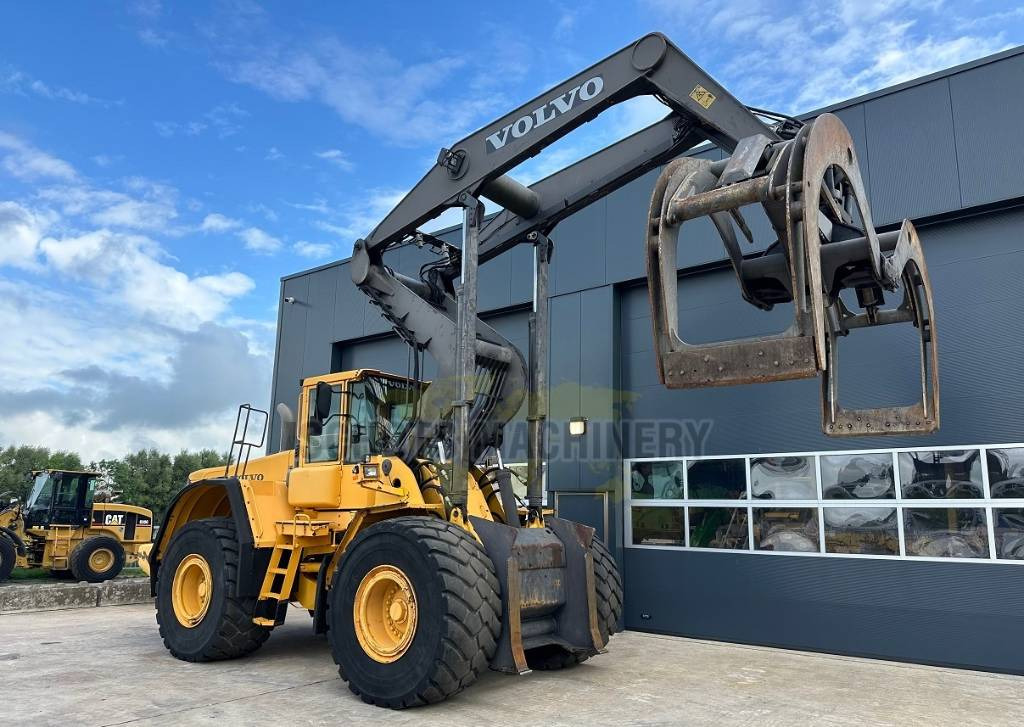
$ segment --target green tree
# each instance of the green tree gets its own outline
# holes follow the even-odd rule
[[[77,453],[62,450],[54,451],[44,447],[26,445],[12,446],[0,450],[0,495],[10,492],[9,497],[16,497],[23,501],[27,498],[31,488],[30,473],[35,470],[50,469],[60,469],[79,470],[83,469],[81,459]]]

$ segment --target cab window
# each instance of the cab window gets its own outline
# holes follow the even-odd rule
[[[321,422],[316,415],[317,407],[317,388],[310,389],[307,398],[306,462],[310,463],[338,461],[339,457],[339,449],[341,425],[341,386],[330,386],[330,404],[328,414]],[[326,388],[321,388],[322,394],[326,394]]]
[[[59,483],[56,488],[53,503],[54,508],[67,509],[73,509],[77,507],[77,503],[78,487],[77,489],[78,478],[71,476],[64,476],[59,479]]]

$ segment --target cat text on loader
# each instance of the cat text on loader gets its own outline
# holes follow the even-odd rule
[[[934,327],[927,271],[913,225],[880,234],[873,228],[850,136],[837,117],[826,114],[806,123],[743,106],[660,34],[650,34],[441,152],[436,164],[369,236],[354,243],[351,277],[412,349],[409,377],[362,369],[304,379],[295,416],[280,403],[280,452],[249,461],[248,448],[262,446],[267,416],[246,406],[240,409],[233,446],[245,450],[228,469],[195,472],[173,502],[149,560],[161,632],[168,648],[179,658],[200,661],[240,656],[260,646],[293,602],[313,612],[315,629],[326,632],[342,676],[366,702],[397,708],[441,701],[471,684],[485,667],[514,673],[568,667],[602,652],[622,617],[622,586],[616,563],[591,528],[546,514],[541,508],[547,403],[549,234],[560,219],[661,165],[645,230],[654,337],[661,380],[668,387],[716,386],[822,375],[824,429],[829,435],[929,431],[938,426]],[[714,220],[746,300],[760,309],[792,303],[794,324],[779,335],[702,345],[685,344],[678,331],[675,249],[682,224],[703,214]],[[857,329],[895,323],[916,325],[921,341],[922,396],[918,405],[859,411],[841,409],[836,394],[837,341]],[[646,93],[666,104],[665,119],[527,188],[505,173],[618,102]],[[477,317],[477,267],[521,243],[534,247],[534,296],[528,361],[510,342]],[[500,456],[503,429],[528,396],[527,497],[521,509]],[[777,236],[775,243],[759,255],[741,255],[737,233],[751,237],[739,207],[760,203]],[[384,264],[387,252],[413,243],[437,253],[414,280]],[[463,208],[463,242],[457,247],[418,229],[452,206]],[[731,154],[714,164],[681,156],[707,140]],[[423,353],[434,357],[439,373],[430,383],[419,382]],[[484,221],[484,196],[503,209]]]
[[[128,561],[141,557],[151,540],[153,517],[151,510],[142,507],[111,501],[101,473],[87,471],[43,470],[31,473],[32,487],[25,503],[12,502],[0,506],[0,582],[7,579],[15,568],[45,568],[60,576],[69,575],[79,581],[102,582],[116,577]]]

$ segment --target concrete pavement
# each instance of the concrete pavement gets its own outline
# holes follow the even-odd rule
[[[212,664],[189,664],[175,660],[164,650],[157,633],[151,604],[0,615],[0,676],[3,722],[12,725],[62,725],[321,724],[474,725],[718,725],[767,727],[797,725],[990,726],[1020,724],[1024,717],[1024,678],[716,643],[628,632],[614,637],[608,654],[569,670],[516,677],[489,673],[453,700],[426,708],[394,713],[365,705],[339,680],[324,638],[312,636],[307,612],[295,609],[260,651],[244,659]]]

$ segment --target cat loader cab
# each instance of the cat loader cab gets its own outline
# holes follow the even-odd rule
[[[151,541],[153,516],[149,509],[122,503],[109,502],[102,472],[48,469],[31,473],[32,487],[24,505],[13,503],[0,514],[0,581],[7,579],[15,567],[40,567],[49,569],[57,575],[69,575],[80,581],[101,582],[116,577],[129,559],[135,559],[144,545]]]

